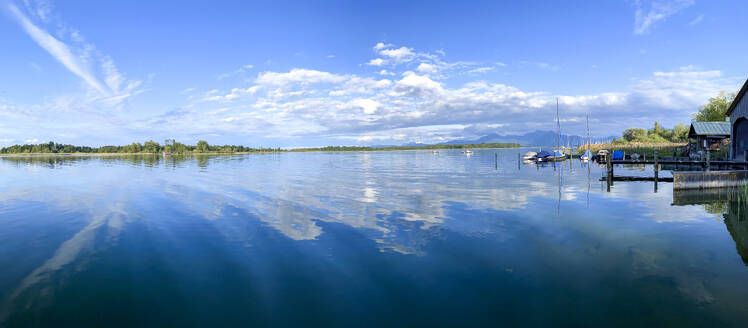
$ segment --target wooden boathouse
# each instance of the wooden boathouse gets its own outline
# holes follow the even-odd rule
[[[748,101],[745,97],[746,91],[748,91],[748,79],[746,81],[732,102],[731,105],[726,113],[729,116],[731,129],[730,134],[731,146],[730,150],[732,161],[748,161]]]
[[[695,153],[700,152],[702,158],[704,157],[707,149],[715,150],[719,150],[722,145],[731,135],[731,126],[729,122],[692,122],[689,131],[688,138],[694,142],[690,142],[690,153]]]
[[[601,178],[608,181],[608,190],[614,181],[654,181],[655,191],[657,190],[657,182],[663,180],[658,177],[661,164],[672,164],[676,165],[683,164],[702,167],[702,171],[674,171],[672,181],[674,190],[686,190],[691,189],[704,190],[712,188],[732,188],[748,185],[748,100],[745,95],[748,90],[748,80],[746,80],[725,114],[730,117],[728,122],[695,122],[691,124],[688,138],[697,141],[694,150],[702,150],[711,149],[716,142],[730,136],[730,147],[729,156],[731,160],[711,161],[708,150],[704,159],[684,161],[674,158],[670,160],[660,160],[656,151],[654,161],[622,160],[606,159],[608,173],[607,178]],[[642,177],[614,177],[613,168],[615,164],[654,164],[654,178]],[[712,165],[726,170],[711,171]]]

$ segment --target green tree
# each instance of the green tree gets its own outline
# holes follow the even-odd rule
[[[152,140],[148,140],[150,141],[145,142],[143,146],[143,152],[150,153],[158,153],[160,149],[160,145],[156,142]]]
[[[175,139],[165,139],[164,144],[164,148],[163,146],[164,151],[168,152],[172,152],[174,147]]]
[[[689,128],[684,125],[683,123],[679,123],[679,124],[673,127],[672,134],[670,140],[674,142],[684,142],[687,140],[688,136]]]
[[[183,154],[187,152],[187,146],[184,144],[174,141],[171,146],[172,146],[172,151],[177,154]]]
[[[623,133],[623,139],[630,142],[637,141],[645,140],[647,136],[647,130],[646,130],[642,128],[629,128],[631,129],[624,130]]]
[[[725,121],[726,113],[730,106],[736,95],[735,93],[726,94],[723,90],[717,97],[711,98],[709,100],[694,116],[695,121],[709,122],[714,121]]]
[[[650,137],[647,139],[652,139],[653,141],[657,141],[661,138],[666,140],[670,140],[672,136],[672,131],[664,128],[657,122],[654,122],[654,126],[653,129],[648,131],[647,134]]]
[[[204,153],[209,152],[209,144],[205,141],[203,140],[199,140],[201,141],[198,141],[196,146],[197,152]]]
[[[136,142],[124,147],[124,152],[129,153],[138,153],[142,151],[143,146],[139,143]]]

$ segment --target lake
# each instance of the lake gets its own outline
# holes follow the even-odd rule
[[[600,180],[606,168],[595,165],[587,167],[577,160],[542,166],[517,163],[517,155],[527,149],[481,149],[469,157],[458,150],[425,151],[276,153],[228,156],[0,157],[0,326],[345,326],[625,326],[748,326],[748,207],[741,193],[718,191],[703,193],[673,193],[671,183],[659,183],[657,193],[652,182],[616,182],[609,192]],[[651,167],[616,167],[616,175],[652,175]]]

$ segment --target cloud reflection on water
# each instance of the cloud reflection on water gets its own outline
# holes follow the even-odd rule
[[[579,212],[588,196],[586,169],[559,166],[563,176],[560,196],[557,173],[548,167],[538,170],[532,165],[519,170],[503,161],[500,169],[494,169],[492,156],[474,156],[470,158],[446,151],[435,157],[425,152],[377,153],[333,153],[279,154],[215,157],[174,157],[142,156],[98,158],[1,158],[0,167],[3,173],[0,204],[9,204],[14,200],[45,202],[63,212],[76,212],[87,221],[85,227],[58,248],[53,256],[23,279],[10,299],[45,283],[47,277],[61,272],[77,259],[117,241],[117,236],[137,219],[157,221],[145,204],[155,199],[173,202],[167,206],[213,221],[227,240],[243,240],[251,246],[231,208],[256,218],[294,241],[316,240],[325,232],[320,222],[340,224],[360,230],[379,246],[380,251],[425,255],[424,247],[446,229],[472,237],[491,235],[495,238],[511,238],[513,231],[497,213],[516,216],[514,220],[548,217],[545,229],[552,229],[562,219],[566,227],[593,238],[608,238],[612,248],[627,249],[632,261],[633,277],[660,275],[674,277],[681,291],[699,301],[710,302],[713,298],[701,281],[708,278],[704,273],[684,273],[661,268],[676,267],[671,262],[684,262],[685,258],[654,252],[645,247],[632,247],[634,243],[654,243],[651,238],[635,235],[631,227],[622,227],[620,234],[629,238],[611,239],[609,223],[594,221],[599,213]],[[619,183],[608,194],[597,188],[590,188],[593,203],[610,201],[627,203],[619,206],[634,214],[651,217],[658,223],[701,222],[712,215],[702,208],[671,206],[672,194],[665,190],[655,194],[648,190],[649,184]],[[474,217],[455,218],[449,212],[456,207]],[[103,241],[93,238],[106,227],[109,237]],[[560,213],[552,206],[541,206],[561,201]],[[614,212],[611,217],[625,216],[630,213]]]

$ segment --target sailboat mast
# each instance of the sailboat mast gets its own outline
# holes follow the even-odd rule
[[[590,147],[591,148],[590,132],[589,127],[589,116],[587,113],[586,117],[587,133],[587,151],[588,149],[591,153]]]
[[[559,106],[558,97],[556,98],[557,106],[557,127],[558,131],[557,140],[557,151],[560,147],[560,136],[561,138],[560,127],[559,110]],[[555,154],[554,155],[555,157]]]

